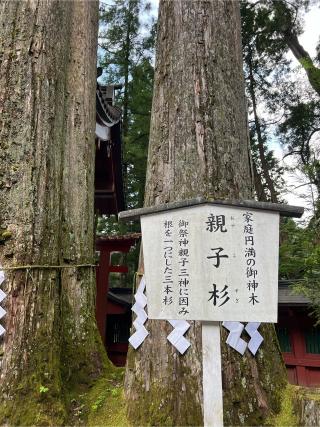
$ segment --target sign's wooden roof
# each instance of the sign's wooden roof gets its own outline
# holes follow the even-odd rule
[[[138,220],[140,216],[152,214],[180,208],[186,208],[194,206],[207,204],[212,205],[223,205],[233,207],[238,207],[242,208],[264,210],[268,211],[279,212],[281,216],[293,217],[300,218],[304,211],[304,207],[283,204],[264,202],[260,202],[252,200],[216,200],[197,197],[197,198],[154,206],[120,212],[118,216],[120,220],[127,221]]]

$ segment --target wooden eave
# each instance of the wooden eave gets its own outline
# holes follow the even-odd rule
[[[122,174],[122,152],[121,129],[121,108],[109,104],[112,102],[113,87],[109,86],[102,86],[98,84],[96,92],[96,120],[99,125],[110,128],[111,134],[110,141],[102,141],[99,143],[101,151],[99,160],[96,158],[95,193],[95,208],[102,214],[116,214],[121,210],[125,209],[124,192]],[[96,151],[96,156],[100,153]]]
[[[187,208],[200,205],[213,205],[226,206],[250,209],[278,212],[282,216],[301,218],[305,208],[298,206],[294,206],[283,204],[263,202],[260,202],[252,200],[218,200],[208,199],[201,197],[196,197],[198,198],[175,202],[137,209],[125,211],[119,213],[119,220],[128,221],[136,220],[144,215],[148,215],[176,209]]]

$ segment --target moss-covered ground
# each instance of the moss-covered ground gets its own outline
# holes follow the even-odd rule
[[[124,370],[116,367],[107,377],[99,379],[93,387],[85,394],[80,397],[80,406],[78,409],[82,414],[82,420],[86,426],[115,426],[119,427],[130,426],[126,418],[123,385],[123,380]]]
[[[102,376],[89,387],[83,387],[64,395],[64,404],[62,404],[60,399],[53,399],[48,388],[41,386],[36,391],[32,399],[28,398],[28,405],[24,405],[22,400],[27,397],[20,394],[22,404],[20,408],[16,408],[16,414],[10,402],[6,405],[1,405],[0,412],[1,425],[32,425],[51,426],[55,425],[86,426],[111,426],[124,427],[130,425],[126,420],[123,387],[123,381],[124,369],[114,368],[104,376]]]
[[[288,384],[284,391],[282,392],[281,401],[281,409],[279,413],[267,420],[267,425],[278,427],[291,427],[309,425],[318,425],[313,423],[310,424],[308,419],[311,417],[316,418],[319,412],[320,402],[320,389],[307,388]],[[314,413],[308,411],[305,414],[303,410],[304,406],[303,402],[308,402],[312,404],[311,407],[315,407]]]
[[[298,419],[295,413],[294,408],[294,398],[296,391],[296,387],[288,384],[286,388],[283,390],[281,398],[281,407],[280,412],[276,415],[268,419],[267,425],[278,427],[293,427],[298,425]]]
[[[10,397],[3,394],[0,405],[0,425],[13,426],[113,426],[121,427],[129,425],[126,419],[123,388],[124,369],[115,367],[108,359],[97,333],[96,349],[99,350],[95,357],[85,358],[79,348],[79,354],[69,354],[65,351],[63,369],[57,359],[52,367],[54,372],[61,373],[53,378],[42,371],[40,363],[35,364],[39,368],[26,371],[16,386],[14,394]],[[65,367],[73,367],[73,374],[68,376],[68,371]],[[83,360],[88,360],[88,364],[84,364]],[[96,364],[90,363],[96,359]]]

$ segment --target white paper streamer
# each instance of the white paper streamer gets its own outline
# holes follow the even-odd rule
[[[260,322],[251,322],[246,325],[245,329],[251,338],[248,344],[248,348],[253,355],[257,354],[256,353],[263,341],[263,338],[257,329],[259,328],[260,324]]]
[[[251,322],[247,323],[245,329],[251,338],[248,344],[240,337],[244,328],[243,324],[239,322],[223,322],[222,325],[231,332],[230,333],[227,338],[226,343],[243,355],[247,347],[254,356],[263,341],[263,338],[257,329],[258,329],[261,323],[259,322]]]
[[[167,338],[170,343],[182,354],[184,354],[191,344],[190,343],[184,336],[184,335],[188,330],[190,328],[190,324],[187,321],[183,320],[169,320],[169,323],[174,327],[173,331],[169,334]]]
[[[238,322],[227,321],[222,323],[223,326],[230,331],[226,341],[228,345],[229,345],[241,354],[243,355],[247,347],[247,344],[241,337],[242,332],[244,328],[243,324],[239,322]]]
[[[221,324],[230,332],[227,338],[226,343],[237,351],[243,355],[247,347],[254,356],[263,341],[263,338],[257,329],[259,328],[260,322],[248,322],[245,328],[241,322],[226,321]],[[147,304],[147,298],[144,293],[146,286],[145,279],[143,275],[135,296],[135,303],[131,309],[137,316],[133,324],[136,330],[133,335],[129,338],[129,342],[135,350],[141,345],[149,334],[144,324],[148,318],[145,308]],[[170,343],[183,355],[191,344],[184,336],[190,327],[190,324],[184,320],[169,320],[169,322],[174,328],[167,338]],[[248,345],[241,337],[244,327],[251,338]],[[6,314],[5,310],[0,307],[0,319]],[[5,298],[6,294],[0,290],[0,302]],[[3,271],[0,271],[0,286],[4,279]],[[0,336],[4,333],[4,329],[0,326]]]
[[[135,299],[135,303],[131,309],[137,316],[133,324],[136,330],[133,335],[129,338],[129,342],[135,350],[143,343],[143,342],[149,333],[144,326],[144,324],[148,318],[145,310],[144,309],[147,304],[147,299],[144,293],[146,285],[144,276],[143,275],[136,293],[134,297]]]
[[[107,141],[111,139],[110,127],[102,126],[98,123],[96,123],[96,128],[95,133],[98,138],[103,141]]]
[[[0,286],[1,286],[5,279],[4,271],[2,270],[0,265]],[[0,288],[0,303],[3,301],[6,296],[6,295]],[[6,312],[0,305],[0,319],[1,319],[5,316]],[[0,336],[2,336],[5,332],[5,330],[1,324],[0,326]]]

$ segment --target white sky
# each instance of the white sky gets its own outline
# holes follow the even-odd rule
[[[310,12],[306,15],[305,20],[305,26],[304,24],[305,31],[299,38],[301,43],[309,53],[311,56],[315,56],[316,52],[315,48],[320,36],[320,0],[317,0],[316,4],[311,8]]]

